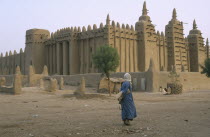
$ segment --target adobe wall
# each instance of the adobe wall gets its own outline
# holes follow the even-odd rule
[[[143,91],[141,85],[141,79],[144,78],[145,78],[146,82],[145,80],[146,91],[149,91],[158,92],[160,86],[165,87],[167,87],[167,82],[169,82],[172,80],[168,77],[169,73],[169,72],[164,71],[156,72],[152,72],[152,76],[151,74],[150,76],[148,71],[146,72],[144,72],[130,73],[132,77],[132,81],[135,78],[137,78],[137,91]],[[180,81],[183,85],[183,90],[184,92],[188,91],[199,90],[210,90],[210,78],[208,78],[204,75],[199,72],[182,72],[178,73],[180,76]],[[119,77],[123,78],[124,73],[115,73],[110,76],[114,77]],[[133,83],[134,85],[134,80]]]
[[[11,86],[13,84],[14,80],[14,75],[0,75],[0,77],[5,77],[6,81],[6,86]],[[28,75],[22,75],[22,86],[28,86]]]
[[[169,72],[164,71],[158,72],[151,72],[153,73],[146,71],[148,72],[134,72],[130,73],[132,77],[132,80],[134,91],[146,91],[159,92],[159,87],[162,86],[163,88],[167,87],[167,82],[169,82],[172,80],[168,77],[169,73]],[[204,75],[203,75],[198,72],[181,72],[177,74],[181,75],[180,76],[180,81],[183,85],[183,90],[184,92],[188,91],[197,90],[210,90],[210,78],[208,78]],[[61,77],[65,78],[64,79],[64,83],[65,85],[78,86],[83,75],[86,81],[86,85],[87,87],[91,87],[98,88],[98,85],[101,79],[101,74],[99,73],[90,73],[88,74],[68,75],[64,76],[60,75],[52,76],[52,77],[57,79],[59,82]],[[122,78],[124,78],[123,77],[125,73],[121,72],[117,72],[119,73],[115,73],[111,74],[111,77]],[[145,87],[141,87],[142,85],[142,80],[144,81],[146,90],[141,90]],[[199,80],[199,85],[198,83]]]
[[[35,73],[39,74],[42,73],[43,68],[45,64],[45,53],[44,49],[45,49],[43,42],[50,37],[50,34],[48,30],[40,29],[31,29],[26,31],[26,35],[25,58],[25,74],[28,74],[29,72],[29,70],[28,69],[31,64],[32,66],[33,64]]]
[[[183,85],[184,90],[186,91],[191,90],[189,91],[194,90],[210,90],[210,78],[208,78],[204,75],[200,74],[200,72],[182,72],[180,75],[180,80]]]
[[[107,37],[105,35],[105,28],[103,24],[101,23],[99,28],[94,24],[92,29],[90,25],[86,28],[87,27],[82,27],[82,31],[80,27],[78,27],[64,28],[56,31],[55,33],[52,33],[50,39],[48,39],[45,43],[45,64],[48,66],[50,75],[51,74],[66,75],[72,74],[71,75],[82,73],[89,73],[98,72],[94,67],[92,61],[92,54],[96,52],[97,47],[102,46],[100,45],[105,45]]]
[[[129,74],[131,74],[133,86],[133,89],[137,91],[142,91],[143,86],[142,88],[141,86],[141,80],[144,79],[145,79],[145,85],[149,79],[147,78],[146,77],[146,72],[132,72]],[[110,76],[112,77],[123,78],[125,73],[123,72],[118,72],[120,73],[115,73]],[[135,79],[137,80],[134,80]]]
[[[188,91],[199,90],[210,90],[210,78],[208,78],[204,75],[200,74],[200,72],[181,72],[177,74],[181,75],[180,76],[180,81],[183,85],[183,90],[184,92]],[[169,77],[168,76],[169,72],[160,72],[159,75],[159,80],[160,78],[159,85],[163,87],[167,87],[167,82],[170,82],[171,81]]]
[[[2,53],[1,55],[0,60],[0,75],[8,75],[15,74],[15,69],[18,65],[19,67],[20,65],[21,73],[24,74],[24,52],[23,52],[21,48],[20,53],[16,53],[18,52],[14,51],[13,55],[11,51],[10,51],[8,56],[8,51],[5,55],[4,57]]]
[[[2,87],[0,87],[0,93],[10,94],[14,94],[13,87],[11,86],[8,87],[4,86]]]
[[[1,83],[0,88],[0,93],[11,94],[16,94],[14,95],[21,94],[22,90],[22,79],[21,74],[18,66],[19,73],[18,70],[15,75],[13,75],[14,77],[12,85],[7,86],[6,84],[5,86],[5,82],[7,81],[5,77],[2,79],[1,79],[3,83]]]
[[[14,79],[14,75],[0,75],[0,77],[5,77],[6,81],[5,85],[7,86],[11,86],[13,83]]]
[[[137,37],[137,33],[132,25],[131,26],[123,24],[122,25],[121,27],[118,21],[116,25],[114,21],[113,20],[111,25],[107,25],[107,28],[109,32],[108,37],[110,47],[111,46],[117,49],[120,59],[120,64],[118,68],[117,67],[117,72],[138,72],[139,70],[137,65],[138,63],[138,52]]]
[[[87,73],[94,73],[99,71],[96,69],[95,68],[92,60],[92,56],[96,51],[98,47],[108,44],[107,30],[107,26],[105,26],[101,23],[99,28],[94,24],[92,29],[90,25],[87,27],[87,31],[85,27],[82,28],[82,32],[78,34],[77,47],[79,47],[78,52],[79,54],[78,58],[76,58],[79,64],[79,72],[77,72],[82,74]],[[74,59],[73,59],[74,61],[76,60]],[[77,62],[73,63],[76,64],[76,63]],[[73,67],[72,68],[73,70]]]
[[[101,74],[99,73],[88,73],[90,74],[85,74],[69,75],[55,75],[50,77],[55,78],[58,80],[56,81],[60,81],[60,78],[63,77],[64,81],[64,83],[65,85],[78,86],[80,82],[82,77],[84,77],[86,82],[86,86],[88,87],[92,87],[97,88],[99,84],[101,78]]]
[[[207,56],[208,49],[207,51],[206,46],[204,46],[204,37],[203,39],[201,31],[197,29],[197,25],[195,21],[195,19],[193,23],[193,28],[190,32],[187,38],[189,43],[189,47],[188,45],[191,54],[190,55],[190,67],[191,65],[190,71],[193,72],[201,72],[202,70],[200,66],[198,65],[204,65],[204,62]],[[208,44],[209,43],[205,44],[208,45]]]
[[[98,87],[99,83],[101,79],[101,73],[90,73],[88,74],[69,75],[55,75],[50,77],[55,78],[58,80],[56,81],[60,81],[60,78],[63,77],[64,81],[64,83],[65,85],[78,86],[80,82],[82,77],[84,77],[86,82],[86,86],[89,87],[99,88]],[[132,72],[134,73],[130,73],[132,77],[132,81],[134,79],[136,79],[136,83],[138,83],[140,83],[142,78],[145,78],[146,74],[145,72]],[[111,74],[111,77],[122,78],[123,78],[123,77],[125,73],[123,72],[117,72],[119,73],[115,73]],[[136,84],[137,86],[135,87],[134,88],[139,91],[140,89],[141,91],[141,84]],[[148,80],[150,79],[145,79]],[[135,83],[132,83],[134,84],[135,84]],[[136,85],[132,85],[134,86]]]
[[[168,55],[167,51],[168,53],[167,47],[166,40],[165,42],[165,37],[163,32],[162,31],[160,35],[159,31],[157,31],[157,43],[158,49],[159,55],[158,53],[159,57],[159,70],[162,71],[166,71],[168,66]]]
[[[120,57],[120,65],[117,69],[117,72],[138,72],[139,70],[137,65],[138,63],[138,54],[137,35],[135,30],[133,26],[126,25],[126,27],[123,23],[121,27],[119,23],[115,24],[113,20],[111,25],[110,23],[109,15],[108,14],[106,24],[101,23],[98,28],[95,23],[92,27],[89,24],[87,28],[82,26],[82,31],[80,27],[64,28],[56,31],[55,33],[52,33],[50,38],[44,43],[45,47],[45,64],[48,66],[50,75],[51,74],[66,75],[70,75],[90,73],[97,73],[98,71],[94,66],[92,60],[92,56],[96,51],[97,48],[104,45],[109,45],[117,49]]]
[[[183,68],[187,71],[189,71],[188,65],[189,63],[187,59],[188,57],[187,58],[188,53],[187,53],[185,41],[183,29],[183,22],[179,21],[177,18],[176,9],[174,9],[173,12],[172,18],[166,26],[165,29],[165,35],[167,43],[168,49],[168,71],[171,71],[171,67],[172,65],[175,66],[177,71],[180,72],[182,71],[182,67]]]

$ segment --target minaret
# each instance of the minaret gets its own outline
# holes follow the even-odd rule
[[[193,29],[197,29],[197,25],[195,20],[194,18],[193,25]]]
[[[106,25],[110,25],[110,17],[108,13],[106,20]]]
[[[111,25],[110,24],[110,17],[108,13],[106,20],[105,31],[105,35],[107,35],[105,40],[104,38],[105,41],[105,44],[108,45],[113,46],[114,43],[110,40],[111,35],[110,34]]]
[[[138,54],[138,69],[143,72],[148,70],[150,62],[150,60],[151,58],[154,62],[155,68],[159,70],[159,56],[157,44],[157,35],[155,30],[155,26],[153,25],[151,21],[150,16],[148,16],[148,11],[146,6],[146,2],[144,2],[143,5],[142,14],[139,18],[139,20],[135,25],[135,29],[137,33],[138,40],[137,45],[139,47]]]
[[[204,63],[204,61],[207,57],[206,53],[207,54],[206,50],[207,51],[206,47],[204,47],[204,43],[203,38],[201,34],[202,34],[201,32],[197,27],[196,21],[194,19],[193,24],[193,28],[194,29],[190,30],[188,37],[187,36],[188,41],[189,53],[190,67],[190,71],[193,72],[199,72],[201,71],[200,64],[203,65]]]
[[[209,46],[209,42],[207,37],[206,44],[206,48],[207,54],[207,58],[209,58],[209,49],[210,51]]]
[[[186,45],[184,39],[184,34],[183,29],[184,31],[183,24],[183,23],[177,19],[177,13],[175,8],[173,9],[172,18],[166,26],[165,29],[165,36],[168,48],[168,71],[171,71],[171,66],[175,66],[177,70],[177,71],[181,72],[182,68],[181,69],[182,64],[185,68],[184,69],[188,71],[188,63],[186,59],[187,57],[186,49]]]
[[[150,17],[148,15],[148,11],[146,6],[146,2],[144,2],[142,12],[142,16],[139,17],[139,21],[144,21],[152,23],[151,22]],[[137,26],[136,25],[136,27],[137,27]]]
[[[176,20],[177,18],[177,13],[175,8],[174,7],[173,12],[172,19]]]
[[[146,1],[144,1],[142,13],[143,16],[146,16],[147,15],[148,11],[146,7]]]

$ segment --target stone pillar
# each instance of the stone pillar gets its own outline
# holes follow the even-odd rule
[[[56,45],[55,44],[51,45],[53,46],[53,74],[57,73],[56,72]]]
[[[28,77],[29,87],[35,86],[34,81],[34,76],[35,72],[34,74],[34,69],[32,65],[30,65],[29,68],[29,72]]]
[[[9,57],[7,51],[6,53],[5,62],[6,66],[5,64],[5,69],[3,70],[5,70],[4,74],[7,75],[9,74],[9,68],[8,70],[9,66]]]
[[[129,64],[130,60],[130,48],[129,41],[130,41],[127,37],[126,35],[125,40],[125,51],[126,49],[125,54],[125,70],[126,72],[130,72],[130,62]]]
[[[54,55],[55,57],[54,52],[54,45],[52,43],[51,47],[51,51],[52,57],[51,55],[52,59],[51,62],[52,64],[51,75],[54,74]]]
[[[83,74],[84,72],[84,51],[83,40],[81,40],[80,45],[80,74]]]
[[[69,40],[68,44],[69,42],[68,47],[68,58],[69,62],[68,63],[69,67],[68,65],[69,70],[67,71],[69,71],[69,75],[72,74],[72,69],[71,67],[72,63],[71,65],[72,61],[71,63],[72,51],[71,53],[72,48],[71,50],[72,46]]]
[[[85,82],[86,84],[85,79],[83,76],[81,79],[80,85],[76,90],[74,93],[75,95],[84,96],[85,94],[85,89],[86,91],[85,84],[86,86]]]
[[[47,76],[48,76],[48,69],[46,65],[45,65],[43,69],[42,75]]]
[[[20,63],[21,73],[24,74],[25,74],[24,65],[25,61],[24,57],[24,53],[22,49],[20,51]]]
[[[86,59],[86,73],[89,73],[89,54],[90,56],[89,50],[90,46],[89,43],[89,39],[87,39],[86,52],[86,56],[87,54]]]
[[[50,65],[49,69],[49,73],[52,74],[52,67],[53,67],[52,63],[53,59],[52,61],[53,57],[52,59],[52,45],[50,45],[49,48],[49,67]]]
[[[134,40],[133,39],[129,41],[130,49],[130,56],[129,54],[130,58],[130,66],[129,64],[130,68],[130,71],[128,72],[134,72],[134,58],[133,60],[134,54],[133,56],[134,51],[133,46],[133,42]],[[133,36],[132,35],[132,37],[133,37]]]
[[[48,45],[46,45],[45,48],[45,54],[46,52],[45,59],[45,64],[49,69],[49,54]]]
[[[55,92],[57,89],[57,80],[52,78],[51,77],[50,82],[49,89],[47,89],[51,92]]]
[[[16,65],[17,61],[16,63],[18,57],[17,54],[17,53],[18,52],[14,51],[12,59],[12,74],[15,74]]]
[[[68,44],[67,46],[67,41],[64,41],[63,44],[63,75],[68,75],[68,46],[67,48]]]
[[[43,79],[40,79],[39,83],[40,81],[39,85],[40,89],[42,89],[43,91],[44,87],[44,83]]]
[[[59,86],[59,90],[63,90],[64,88],[64,80],[62,76],[60,79]]]
[[[94,53],[94,39],[95,38],[91,39],[90,44],[90,50],[91,48],[90,53],[89,59],[90,61],[90,73],[94,73],[94,67],[92,58],[91,58]]]
[[[57,57],[56,55],[56,61],[57,73],[58,75],[62,74],[60,72],[60,44],[58,43],[56,43],[56,53]]]
[[[126,40],[125,38],[121,38],[121,72],[125,72],[126,71],[125,69],[126,63],[125,65],[126,58],[126,54],[125,56],[126,50],[125,44]],[[124,36],[124,33],[123,34]]]
[[[6,84],[6,80],[5,77],[0,77],[0,87],[3,86],[7,85]]]
[[[13,90],[14,94],[21,94],[22,90],[22,85],[21,74],[15,74],[13,86]]]
[[[94,38],[93,38],[90,44],[91,46],[92,44],[91,48],[92,48],[90,56],[91,69],[91,73],[92,73],[96,72],[94,70],[94,66],[92,58],[92,56],[95,52],[95,42]]]
[[[4,75],[4,71],[5,63],[5,57],[2,57],[2,75]]]
[[[138,72],[138,53],[137,40],[134,40],[134,72]]]
[[[9,53],[9,69],[8,67],[9,71],[9,75],[13,74],[13,55],[11,51]]]
[[[122,63],[121,58],[121,37],[119,37],[118,39],[118,43],[117,47],[118,45],[117,49],[119,56],[120,62],[119,60],[119,65],[117,69],[117,72],[121,72],[121,61]],[[120,30],[119,30],[120,32],[122,31]],[[119,35],[120,35],[120,34],[119,33]]]
[[[17,66],[15,72],[15,74],[20,74],[21,76],[21,71],[19,66]]]

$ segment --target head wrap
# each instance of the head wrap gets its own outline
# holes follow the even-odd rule
[[[132,87],[131,76],[129,73],[125,73],[124,76],[124,80],[130,82],[130,86]]]
[[[131,75],[129,73],[125,73],[124,76],[125,81],[127,81],[131,82]]]

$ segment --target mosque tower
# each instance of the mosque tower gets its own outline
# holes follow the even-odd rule
[[[187,54],[185,40],[183,30],[183,23],[178,20],[177,21],[177,16],[176,9],[174,8],[172,16],[172,18],[169,22],[167,26],[166,24],[165,31],[165,35],[168,48],[168,71],[171,71],[172,66],[174,66],[175,67],[177,71],[182,71],[182,67],[185,71],[188,71],[188,69]]]
[[[148,11],[146,6],[146,2],[145,1],[143,5],[142,16],[139,17],[139,21],[135,23],[135,29],[137,33],[138,54],[138,58],[139,70],[143,72],[148,70],[150,62],[150,59],[153,59],[154,64],[156,69],[159,69],[159,61],[158,48],[156,42],[157,36],[155,30],[155,26],[153,25],[151,20],[149,16],[148,15]]]
[[[48,30],[40,29],[31,29],[26,31],[26,38],[25,55],[25,74],[28,74],[29,66],[32,65],[34,66],[35,72],[39,74],[42,73],[43,68],[45,64],[45,54],[44,45],[44,41],[50,37],[50,34]]]
[[[197,25],[195,19],[193,22],[193,28],[194,29],[190,30],[188,37],[189,46],[190,58],[190,71],[193,72],[199,72],[201,71],[200,64],[204,64],[204,60],[205,60],[207,56],[206,53],[206,48],[204,46],[204,42],[201,31],[197,29]]]

